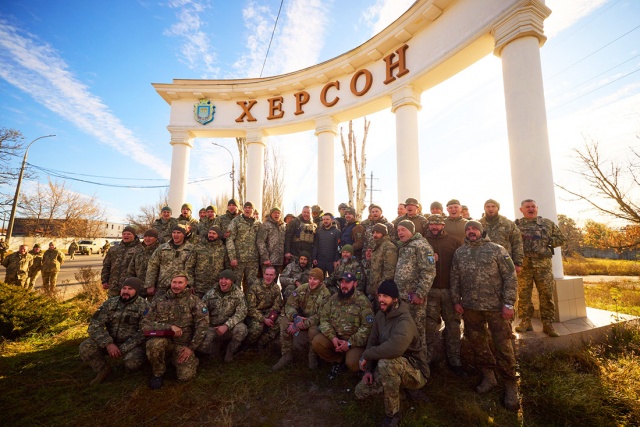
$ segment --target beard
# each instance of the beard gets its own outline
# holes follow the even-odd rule
[[[338,299],[343,300],[349,299],[354,293],[356,288],[355,286],[352,288],[347,292],[346,293],[341,290],[343,289],[340,289],[340,293],[338,293]]]

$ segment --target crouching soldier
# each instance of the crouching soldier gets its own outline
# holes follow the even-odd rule
[[[125,280],[118,296],[110,298],[102,304],[92,317],[88,330],[89,338],[82,342],[79,350],[81,359],[97,373],[96,377],[91,381],[91,385],[97,384],[105,380],[109,376],[111,369],[107,356],[112,359],[121,359],[127,369],[132,371],[141,368],[146,359],[144,344],[144,336],[141,330],[141,324],[143,317],[149,306],[148,302],[143,298],[138,296],[144,284],[139,279],[131,277]]]
[[[248,312],[247,319],[248,330],[247,345],[254,345],[257,341],[260,347],[266,348],[268,344],[277,338],[279,331],[278,318],[282,310],[283,304],[282,296],[280,288],[275,282],[276,274],[275,268],[271,267],[267,267],[263,274],[263,279],[256,281],[254,285],[248,290],[247,297]]]
[[[179,381],[188,381],[195,376],[199,361],[193,352],[202,344],[209,324],[208,311],[205,305],[198,297],[194,295],[189,287],[186,273],[178,272],[173,275],[170,287],[164,294],[155,296],[149,310],[143,319],[142,328],[146,336],[151,337],[146,344],[146,354],[152,366],[152,377],[149,384],[151,389],[158,389],[162,387],[164,375],[166,370],[166,356],[170,356]]]
[[[235,283],[235,273],[231,270],[223,270],[219,275],[219,283],[204,295],[203,300],[209,312],[209,326],[203,342],[197,350],[217,357],[220,352],[220,347],[223,342],[228,341],[224,361],[228,363],[232,361],[234,355],[247,335],[248,331],[246,326],[243,322],[247,314],[247,306],[243,291]]]

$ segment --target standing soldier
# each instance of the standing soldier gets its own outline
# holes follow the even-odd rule
[[[274,267],[268,267],[263,274],[263,279],[257,282],[251,287],[247,293],[247,304],[248,308],[247,321],[248,329],[247,344],[252,345],[258,342],[260,347],[266,348],[269,343],[278,337],[279,327],[277,320],[281,313],[283,306],[282,294],[280,288],[275,282],[276,273]]]
[[[281,218],[281,212],[280,208],[276,206],[271,209],[269,215],[263,224],[261,224],[257,237],[257,246],[260,258],[261,267],[263,272],[270,266],[274,267],[277,274],[281,273],[283,268],[284,258],[285,225]]]
[[[237,203],[234,199],[230,199],[228,202],[227,210],[225,214],[216,217],[215,223],[222,231],[224,233],[223,240],[224,241],[228,238],[230,233],[228,230],[230,224],[233,219],[237,217],[240,213],[238,210]]]
[[[447,233],[456,237],[461,241],[464,241],[465,237],[465,225],[467,221],[462,215],[462,208],[460,202],[456,199],[451,199],[447,204],[446,208],[449,215],[445,220],[445,228],[444,228]]]
[[[482,381],[476,389],[478,393],[486,393],[497,385],[494,371],[496,367],[504,380],[505,390],[504,404],[507,409],[517,410],[519,406],[515,353],[512,342],[511,320],[514,313],[513,306],[516,300],[517,279],[513,263],[505,248],[482,237],[483,227],[478,221],[468,221],[465,226],[466,238],[464,245],[455,252],[451,272],[451,292],[455,310],[462,315],[464,320],[465,336],[474,352],[477,364],[483,375]],[[491,351],[487,335],[487,329],[491,333],[495,356]]]
[[[323,211],[322,207],[316,204],[311,206],[311,213],[313,222],[317,225],[315,226],[319,228],[322,222]]]
[[[354,255],[354,247],[348,244],[342,247],[342,256],[340,260],[337,264],[332,274],[325,279],[325,283],[327,287],[332,294],[339,293],[340,285],[344,273],[349,272],[353,274],[357,282],[357,289],[364,294],[366,287],[366,277],[359,261]]]
[[[388,227],[382,223],[378,223],[373,226],[372,231],[373,240],[370,246],[366,251],[364,265],[367,278],[367,295],[376,309],[378,303],[376,293],[378,288],[383,281],[388,280],[393,280],[395,276],[397,261],[398,258],[396,245],[390,239],[388,232]]]
[[[554,254],[554,248],[565,244],[565,238],[556,224],[551,220],[538,216],[538,207],[535,201],[531,199],[527,199],[521,202],[520,210],[524,217],[515,221],[522,234],[524,253],[524,260],[521,273],[518,277],[518,316],[522,319],[515,331],[521,332],[532,331],[531,319],[533,315],[533,305],[531,299],[534,282],[538,291],[540,304],[540,315],[543,326],[543,332],[552,337],[559,337],[552,324],[555,317],[555,310],[553,298],[555,284],[553,275],[551,258]]]
[[[7,242],[6,243],[4,238],[0,238],[0,264],[3,261],[9,248],[9,246]]]
[[[242,284],[245,293],[257,278],[259,257],[256,242],[258,233],[261,223],[253,218],[253,204],[250,202],[245,202],[243,208],[243,214],[233,219],[228,227],[229,233],[226,243],[227,252],[230,260],[230,264],[236,273],[239,284]]]
[[[218,356],[221,343],[229,340],[225,353],[224,361],[228,363],[232,361],[235,354],[248,333],[247,326],[243,322],[247,315],[247,306],[244,294],[240,288],[234,284],[235,274],[230,270],[223,270],[219,275],[219,283],[205,294],[203,301],[209,312],[209,327],[199,350],[213,356]]]
[[[172,209],[168,206],[164,206],[161,210],[161,217],[155,220],[153,225],[153,229],[157,231],[160,244],[165,243],[170,241],[173,228],[177,225],[177,220],[171,217],[172,213]]]
[[[364,251],[373,247],[374,240],[373,235],[373,229],[376,224],[381,224],[387,227],[388,231],[387,235],[395,235],[392,231],[394,226],[383,216],[382,209],[379,205],[375,204],[371,204],[368,209],[369,211],[369,218],[361,222],[361,224],[364,228]]]
[[[192,287],[197,295],[201,298],[218,283],[219,274],[224,268],[225,259],[227,255],[226,248],[221,239],[222,232],[218,226],[211,226],[207,233],[202,235],[193,250],[193,254],[187,262],[186,269],[192,283]]]
[[[35,244],[32,250],[28,252],[32,256],[33,260],[32,264],[29,270],[27,285],[27,289],[31,290],[35,287],[35,283],[38,277],[40,276],[42,269],[43,251],[42,253],[40,244]]]
[[[140,369],[146,360],[144,344],[145,340],[141,327],[143,317],[149,307],[148,302],[138,295],[143,286],[143,282],[136,278],[126,278],[120,291],[120,296],[112,297],[105,301],[92,317],[88,329],[89,338],[82,342],[79,349],[80,356],[84,363],[90,366],[97,376],[89,384],[94,385],[102,382],[109,376],[111,369],[107,356],[112,359],[122,359],[127,370],[132,371]]]
[[[154,390],[161,388],[166,370],[166,361],[169,357],[175,367],[178,381],[187,381],[195,377],[199,361],[195,355],[195,351],[202,343],[206,334],[209,322],[208,316],[208,310],[202,301],[194,295],[188,285],[188,279],[185,272],[173,273],[170,288],[153,300],[149,309],[142,322],[142,329],[147,336],[163,330],[172,335],[150,338],[146,343],[146,351],[147,357],[152,367],[152,377],[149,384],[150,388]]]
[[[121,242],[108,252],[103,261],[103,266],[101,276],[103,289],[108,290],[109,297],[119,296],[120,292],[120,288],[122,284],[127,277],[129,264],[139,249],[140,241],[136,234],[136,230],[131,226],[127,226],[123,229]]]
[[[79,249],[79,247],[75,239],[74,239],[70,245],[68,251],[70,258],[70,260],[74,260],[75,258],[75,254]]]
[[[199,228],[199,235],[206,236],[211,227],[215,225],[215,221],[217,212],[216,206],[208,205],[205,211],[205,217],[200,219]]]
[[[340,242],[340,246],[350,245],[354,248],[353,255],[360,261],[362,257],[362,252],[364,245],[364,235],[365,229],[356,219],[356,213],[355,208],[349,207],[345,213],[346,225],[341,229]]]
[[[57,282],[57,277],[63,263],[64,263],[65,259],[64,253],[56,248],[54,243],[50,242],[48,246],[48,250],[44,252],[42,262],[42,272],[43,288],[44,292],[51,295],[54,293]]]
[[[335,219],[337,223],[338,229],[342,230],[346,224],[345,214],[347,209],[350,207],[347,203],[340,203],[338,207],[339,216]]]
[[[514,222],[499,214],[500,204],[492,198],[485,202],[484,207],[485,215],[479,221],[483,227],[487,236],[491,241],[504,247],[510,255],[515,266],[517,274],[520,274],[524,258],[522,238],[520,230]]]
[[[33,260],[32,256],[27,251],[27,245],[21,245],[18,251],[9,255],[3,260],[2,265],[6,268],[5,279],[5,283],[26,288],[29,274],[29,270],[32,264]]]
[[[198,236],[198,220],[192,217],[192,206],[188,203],[184,203],[181,208],[181,213],[177,219],[178,224],[182,224],[186,227],[188,239],[192,236]]]
[[[313,247],[314,237],[316,230],[316,225],[311,218],[311,211],[309,206],[304,206],[300,215],[292,220],[286,227],[285,242],[285,258],[290,261],[296,259],[302,251],[313,254]]]
[[[430,208],[430,213],[433,215],[437,214],[439,215],[443,215],[443,211],[444,211],[443,205],[439,202],[437,201],[435,201],[431,203]]]
[[[143,236],[143,243],[137,247],[137,250],[129,264],[127,275],[129,277],[136,277],[144,283],[146,279],[146,275],[149,261],[153,254],[160,245],[158,238],[158,232],[153,228],[146,231]],[[141,297],[146,297],[146,291],[144,287],[138,292]]]
[[[109,241],[107,240],[105,240],[105,243],[102,248],[102,252],[101,256],[104,257],[105,257],[106,253],[107,253],[111,246]]]
[[[297,261],[289,263],[279,278],[282,288],[283,297],[285,301],[289,298],[295,289],[296,289],[303,284],[311,271],[310,256],[307,252],[301,252]]]
[[[414,233],[417,233],[425,237],[428,227],[428,223],[426,218],[418,212],[419,202],[414,198],[407,198],[405,204],[406,212],[404,215],[400,216],[393,221],[394,229],[393,241],[397,241],[397,227],[401,221],[408,220],[414,224]]]
[[[171,285],[171,281],[176,273],[185,271],[187,268],[187,263],[193,252],[193,244],[186,241],[186,226],[177,224],[172,231],[172,240],[159,246],[150,258],[147,269],[145,283],[146,292],[148,296],[159,295],[164,295],[167,290]]]
[[[334,223],[331,213],[325,213],[322,217],[321,225],[317,227],[314,239],[312,259],[314,266],[319,268],[325,273],[330,275],[333,273],[335,264],[340,258],[340,253],[338,250],[340,236],[340,232]]]
[[[421,338],[425,343],[426,319],[426,301],[435,276],[435,260],[432,248],[426,239],[419,233],[415,232],[414,223],[409,220],[402,220],[397,225],[397,232],[399,240],[398,261],[394,280],[399,288],[401,299],[409,303],[410,310]]]

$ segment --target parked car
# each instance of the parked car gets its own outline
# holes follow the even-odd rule
[[[78,242],[79,249],[77,253],[83,255],[99,254],[101,249],[97,241],[91,240],[82,240]]]

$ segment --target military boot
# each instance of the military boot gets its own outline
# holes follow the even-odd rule
[[[482,382],[475,388],[478,393],[485,393],[489,391],[498,384],[497,383],[494,372],[491,368],[482,370],[483,376]]]
[[[396,427],[400,425],[401,418],[401,414],[400,412],[396,412],[392,417],[387,416],[386,415],[382,423],[382,427]]]
[[[228,363],[232,362],[234,356],[241,344],[242,343],[237,341],[233,340],[228,344],[224,358],[224,363]]]
[[[505,408],[509,410],[516,411],[520,408],[520,404],[519,400],[517,380],[511,379],[509,380],[505,380],[505,385],[504,404]]]
[[[103,382],[110,374],[111,372],[111,368],[109,364],[106,364],[97,374],[96,376],[90,383],[92,386]]]
[[[531,321],[529,318],[523,318],[520,323],[515,329],[518,332],[522,332],[533,331],[533,329]]]
[[[309,349],[308,358],[308,365],[309,369],[314,370],[318,368],[319,363],[318,356],[312,348]]]
[[[551,323],[547,323],[549,324],[543,324],[543,332],[549,336],[550,337],[558,337],[560,336],[558,332],[556,331]]]
[[[291,352],[290,351],[282,355],[278,362],[272,367],[272,371],[277,371],[290,364],[293,362],[293,356]]]

